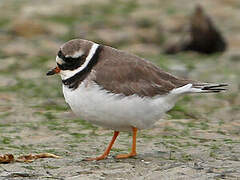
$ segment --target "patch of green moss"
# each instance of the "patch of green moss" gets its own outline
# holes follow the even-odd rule
[[[205,130],[209,129],[209,126],[207,122],[203,121],[201,121],[200,124],[200,128],[201,130]]]
[[[71,135],[75,138],[79,139],[83,138],[87,136],[87,134],[77,133],[70,133],[70,135]]]
[[[47,20],[59,23],[70,26],[74,24],[79,18],[75,15],[58,15],[54,16],[50,16],[44,19]]]
[[[69,123],[74,123],[78,124],[81,128],[86,129],[91,129],[96,130],[97,128],[98,127],[94,126],[90,123],[84,120],[80,119],[67,119],[69,120],[65,120],[65,123],[67,121]]]
[[[183,153],[181,157],[181,160],[185,162],[188,161],[192,161],[193,159],[193,158],[190,154],[184,153]]]
[[[0,21],[0,28],[1,28],[8,24],[10,21],[8,18],[1,18]]]
[[[20,166],[28,170],[35,170],[35,168],[33,166],[29,165],[25,166]]]
[[[47,164],[48,165],[44,165],[43,168],[46,169],[59,169],[61,167],[57,166],[54,166]]]
[[[0,139],[0,143],[3,144],[7,145],[12,143],[12,138],[4,136],[1,136]]]

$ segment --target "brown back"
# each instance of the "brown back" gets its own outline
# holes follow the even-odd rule
[[[93,67],[93,71],[94,69],[96,74],[94,80],[94,81],[104,89],[108,91],[113,93],[122,94],[127,96],[131,95],[136,94],[142,97],[146,96],[153,97],[153,96],[166,94],[170,91],[175,88],[180,87],[191,82],[190,80],[180,79],[170,74],[165,72],[154,65],[150,62],[133,55],[112,48],[107,46],[103,46],[103,48],[99,55],[98,63]]]

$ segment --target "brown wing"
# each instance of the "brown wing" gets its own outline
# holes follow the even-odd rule
[[[105,46],[104,47],[99,57],[99,61],[97,65],[93,69],[96,71],[95,82],[99,85],[104,89],[110,92],[119,94],[123,94],[127,96],[131,95],[136,94],[142,97],[147,96],[152,97],[156,95],[162,95],[167,93],[173,89],[185,85],[191,81],[180,79],[172,75],[161,70],[150,62],[142,59],[136,56]]]

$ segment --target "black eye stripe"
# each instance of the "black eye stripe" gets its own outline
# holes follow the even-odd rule
[[[62,52],[63,51],[59,50],[58,55],[59,59],[60,58],[67,63],[75,63],[77,61],[81,61],[85,59],[85,56],[83,55],[79,57],[75,58],[71,57],[65,57]]]
[[[62,52],[63,51],[59,50],[58,55],[58,57],[62,59],[63,61],[65,58],[65,57]]]
[[[65,57],[64,61],[68,63],[74,63],[76,61],[80,60],[80,57],[76,58],[69,57]]]
[[[85,61],[85,56],[77,58],[66,58],[64,59],[64,63],[62,64],[57,63],[58,67],[62,70],[72,70],[76,69],[82,65]]]
[[[70,57],[65,57],[61,50],[59,50],[58,54],[56,55],[64,61],[62,64],[57,63],[59,68],[62,70],[74,70],[81,66],[83,63],[84,65],[84,63],[86,59],[86,55],[82,55],[82,56],[76,58]]]
[[[67,63],[61,64],[57,63],[58,67],[62,70],[73,70],[79,67],[78,63]]]

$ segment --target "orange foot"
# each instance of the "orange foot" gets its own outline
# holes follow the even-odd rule
[[[123,159],[133,157],[137,155],[137,153],[132,153],[134,152],[127,154],[120,154],[114,157],[117,159]]]
[[[133,134],[132,149],[130,153],[128,154],[120,154],[115,157],[117,159],[121,159],[133,157],[137,155],[136,150],[136,142],[137,128],[133,127],[132,126]]]
[[[114,131],[114,134],[110,143],[104,153],[100,156],[94,158],[90,158],[84,159],[87,161],[102,160],[106,158],[110,152],[111,149],[116,139],[119,134],[119,131]]]
[[[133,157],[137,155],[136,150],[136,141],[137,129],[138,128],[132,127],[133,132],[133,136],[132,149],[131,153],[127,154],[121,154],[116,156],[115,158],[117,159],[121,159]],[[101,160],[105,159],[108,155],[116,139],[119,134],[119,131],[114,131],[114,134],[110,143],[104,153],[100,156],[93,158],[88,158],[84,160],[88,161]]]

